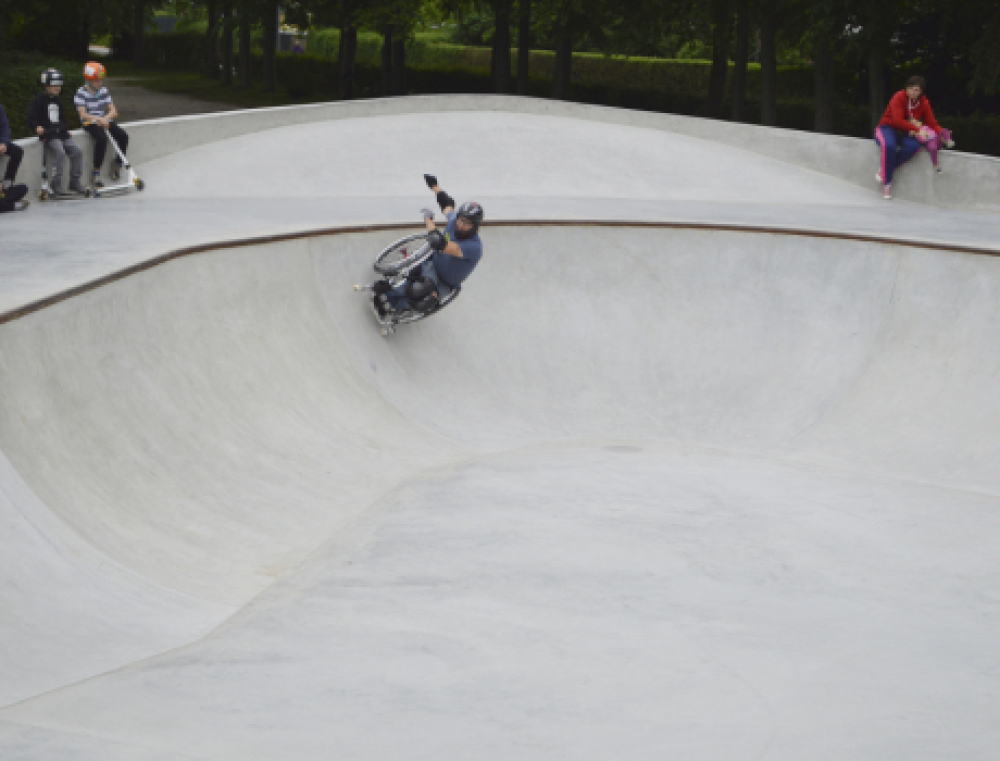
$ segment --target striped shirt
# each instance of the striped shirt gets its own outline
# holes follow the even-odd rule
[[[90,90],[87,86],[82,86],[77,92],[74,98],[74,106],[78,108],[84,107],[86,112],[98,116],[107,116],[112,104],[112,100],[106,87],[102,87],[95,93]]]

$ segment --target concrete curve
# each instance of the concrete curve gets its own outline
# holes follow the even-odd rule
[[[0,521],[10,527],[1,557],[0,756],[17,759],[576,757],[800,758],[804,757],[987,758],[996,744],[997,517],[1000,404],[994,399],[1000,263],[989,245],[902,239],[911,223],[865,230],[856,221],[841,234],[775,227],[690,222],[635,223],[628,210],[672,203],[662,198],[631,199],[622,183],[618,199],[598,198],[608,223],[492,224],[484,230],[488,253],[462,299],[440,315],[382,340],[353,284],[369,277],[372,254],[400,233],[393,203],[382,221],[309,236],[310,210],[290,220],[300,231],[228,244],[187,229],[186,248],[102,260],[103,276],[8,289],[0,332]],[[801,212],[781,187],[852,213],[865,207],[851,189],[732,151],[727,161],[765,181],[792,218]],[[118,208],[135,221],[170,212],[192,150],[149,167],[164,194],[126,199]],[[238,140],[217,147],[243,189],[254,165]],[[41,211],[53,226],[79,223],[77,206]],[[917,208],[938,230],[962,217]],[[575,185],[551,188],[550,215]],[[257,136],[282,141],[308,124]],[[489,192],[510,204],[511,187],[498,182]],[[595,170],[583,161],[572,182]]]
[[[328,103],[204,114],[153,120],[124,125],[134,134],[132,160],[139,165],[198,146],[207,145],[282,127],[382,117],[438,117],[464,113],[491,114],[495,119],[520,115],[567,119],[586,124],[649,129],[677,139],[695,138],[753,153],[833,177],[870,190],[877,167],[874,141],[698,118],[515,96],[467,95],[430,95]],[[895,191],[896,198],[950,209],[994,212],[1000,210],[995,191],[1000,181],[1000,159],[982,155],[947,151],[942,154],[943,175],[935,174],[922,152],[902,170]],[[31,167],[40,166],[41,146],[35,138],[17,141],[26,151],[23,179],[35,194],[40,182]],[[91,141],[81,130],[73,134],[91,162]],[[389,141],[375,141],[389,148]]]

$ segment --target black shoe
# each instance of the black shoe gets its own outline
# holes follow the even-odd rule
[[[374,298],[374,304],[376,311],[381,318],[386,318],[390,310],[390,308],[384,300],[382,295],[376,295]]]

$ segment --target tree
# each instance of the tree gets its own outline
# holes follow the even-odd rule
[[[981,37],[971,48],[971,59],[975,66],[969,86],[970,93],[982,92],[988,95],[1000,95],[1000,7],[997,7],[985,25]]]
[[[824,133],[833,133],[836,101],[835,79],[837,46],[839,45],[849,21],[849,11],[843,0],[815,0],[810,6],[808,16],[809,28],[806,36],[810,39],[814,63],[814,131]]]
[[[863,13],[864,35],[867,51],[867,66],[868,70],[870,123],[873,131],[880,120],[886,107],[886,70],[893,31],[891,20],[897,17],[898,5],[897,0],[865,0]]]
[[[603,0],[540,0],[537,5],[539,19],[550,34],[555,52],[552,97],[558,99],[568,99],[570,90],[574,45],[579,40],[591,34],[600,34],[603,24],[610,20],[613,7]]]
[[[513,0],[489,0],[494,13],[494,32],[491,61],[491,75],[494,91],[498,93],[507,93],[510,89],[511,57],[511,18],[513,10]]]
[[[252,88],[252,28],[256,19],[253,13],[253,5],[251,0],[239,0],[238,20],[239,30],[238,84],[242,88]]]
[[[732,0],[712,0],[712,63],[708,99],[708,116],[721,117],[724,109],[724,101],[728,71],[730,46],[733,35],[734,5]]]
[[[138,66],[142,61],[144,50],[144,42],[147,10],[146,5],[146,0],[134,0],[133,53],[133,62]]]
[[[528,94],[530,57],[532,8],[532,0],[519,0],[517,76],[517,93],[523,96]]]
[[[761,8],[760,35],[760,77],[761,99],[761,124],[765,126],[777,126],[777,73],[776,34],[777,28],[775,0],[763,0]]]
[[[206,4],[207,16],[207,24],[205,44],[205,62],[207,75],[214,78],[219,76],[219,53],[218,49],[220,22],[220,5],[219,0],[207,0]]]
[[[221,65],[220,74],[222,84],[228,86],[232,85],[234,47],[233,43],[234,23],[234,0],[222,0],[222,20]]]
[[[279,8],[277,0],[263,0],[263,37],[262,41],[263,51],[263,78],[262,89],[266,92],[273,92],[276,88],[276,57],[278,41]]]
[[[736,0],[736,45],[734,73],[732,118],[734,122],[741,122],[745,120],[745,107],[747,80],[747,71],[749,55],[749,37],[750,29],[748,0]]]

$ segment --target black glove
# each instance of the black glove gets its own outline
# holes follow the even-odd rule
[[[435,175],[428,174],[424,174],[424,178],[426,182],[428,187],[431,189],[438,185],[438,180]]]
[[[439,230],[433,230],[428,235],[427,240],[431,248],[437,251],[442,251],[446,247],[448,242],[444,235]]]

